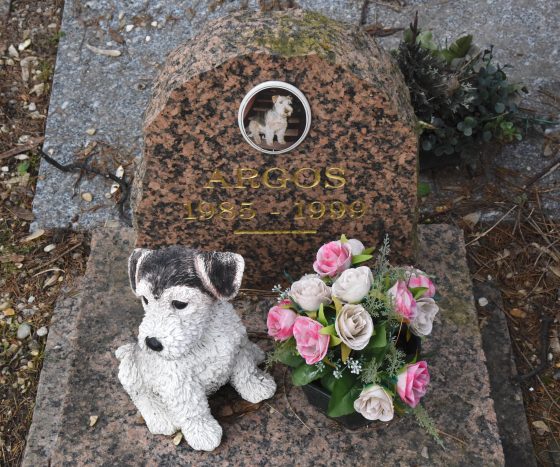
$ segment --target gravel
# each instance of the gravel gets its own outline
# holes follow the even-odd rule
[[[31,327],[30,325],[26,323],[22,323],[18,328],[17,333],[17,339],[22,340],[26,339],[31,333]]]

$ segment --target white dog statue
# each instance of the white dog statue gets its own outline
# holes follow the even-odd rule
[[[239,254],[214,252],[205,254],[179,245],[157,250],[136,249],[129,258],[129,276],[132,289],[142,300],[145,314],[139,328],[138,343],[122,345],[115,353],[120,362],[118,378],[142,415],[150,431],[154,434],[172,435],[180,429],[185,439],[193,449],[211,451],[221,443],[222,428],[210,413],[207,396],[229,382],[244,399],[253,404],[272,397],[277,389],[274,379],[256,366],[264,360],[264,352],[248,339],[246,330],[229,301],[236,295],[240,287],[244,268],[244,260]]]
[[[293,111],[291,96],[272,95],[273,107],[262,115],[258,115],[250,118],[249,127],[250,137],[258,144],[262,144],[261,134],[264,134],[266,143],[269,147],[273,145],[275,135],[279,144],[286,144],[284,137],[288,126],[287,117],[291,116]]]

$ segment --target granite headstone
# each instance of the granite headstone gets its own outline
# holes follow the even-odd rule
[[[170,54],[155,85],[154,94],[145,115],[145,155],[137,173],[133,195],[134,221],[138,236],[137,247],[155,247],[170,244],[183,244],[202,249],[235,251],[245,256],[247,264],[246,286],[267,288],[281,280],[284,269],[296,278],[320,245],[341,235],[358,238],[370,245],[380,242],[385,234],[390,234],[395,259],[411,261],[414,257],[417,202],[417,140],[414,116],[406,86],[395,62],[366,33],[313,12],[291,10],[269,14],[242,11],[209,24],[199,35]]]

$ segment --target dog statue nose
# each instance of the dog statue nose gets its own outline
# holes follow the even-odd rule
[[[159,340],[153,337],[146,337],[145,342],[148,348],[149,348],[154,351],[158,352],[162,350],[163,346]]]

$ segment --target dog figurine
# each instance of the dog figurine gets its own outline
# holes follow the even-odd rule
[[[273,146],[274,135],[280,145],[286,143],[284,138],[288,123],[286,118],[292,115],[293,109],[291,96],[272,95],[273,107],[262,115],[258,115],[250,118],[249,129],[251,138],[259,145],[262,143],[261,134],[264,134],[267,146]]]
[[[239,254],[215,252],[206,253],[179,246],[173,246],[158,250],[135,249],[129,259],[128,269],[131,288],[142,301],[145,313],[139,328],[138,343],[120,346],[115,355],[120,362],[118,376],[121,383],[142,415],[150,431],[154,434],[172,435],[180,429],[188,444],[195,450],[213,450],[221,443],[222,428],[210,413],[207,396],[229,382],[244,400],[255,403],[272,397],[277,389],[274,379],[256,366],[264,360],[264,352],[255,344],[249,341],[246,330],[229,301],[236,296],[240,287],[244,268],[244,260]]]

